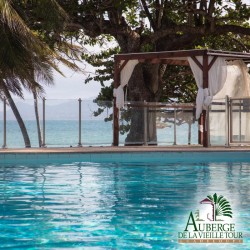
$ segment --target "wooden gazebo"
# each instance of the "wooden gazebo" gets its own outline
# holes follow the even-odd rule
[[[114,58],[115,62],[114,77],[114,88],[116,89],[120,86],[121,82],[120,76],[122,71],[127,64],[131,60],[138,60],[138,62],[146,62],[154,64],[183,65],[189,65],[188,58],[191,58],[195,64],[199,67],[202,73],[202,84],[201,88],[206,89],[209,87],[209,74],[210,70],[218,58],[222,58],[228,61],[231,60],[243,60],[246,64],[250,63],[250,53],[238,52],[233,52],[213,50],[203,49],[198,49],[194,50],[171,51],[153,52],[141,53],[121,54],[117,54]],[[203,145],[204,147],[208,147],[208,134],[205,128],[206,110],[203,110],[200,116],[199,121],[199,143]],[[114,101],[113,138],[113,146],[119,146],[119,110],[116,104],[116,97],[114,97]]]

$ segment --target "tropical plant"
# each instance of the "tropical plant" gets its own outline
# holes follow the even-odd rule
[[[58,60],[73,69],[78,70],[80,69],[75,64],[70,62],[61,55],[58,50],[52,50],[45,42],[45,38],[55,34],[54,29],[59,27],[59,25],[63,26],[63,21],[66,20],[66,15],[56,1],[52,0],[46,0],[46,2],[51,4],[50,11],[57,10],[57,14],[54,18],[54,22],[52,22],[50,18],[44,19],[43,23],[43,27],[46,27],[47,33],[42,42],[42,32],[34,33],[36,32],[31,31],[24,19],[27,20],[23,10],[31,3],[28,1],[18,1],[2,0],[0,4],[0,86],[2,93],[6,96],[20,127],[26,147],[30,147],[31,146],[29,137],[24,123],[12,98],[11,93],[20,97],[24,97],[22,93],[23,88],[33,92],[35,100],[37,99],[37,95],[40,95],[44,92],[40,82],[44,84],[53,84],[52,68],[53,69],[61,73],[57,65]],[[40,13],[49,13],[40,9],[38,7],[48,8],[48,5],[44,5],[45,1],[36,1],[37,11],[40,10]],[[70,52],[69,46],[65,42],[61,42],[61,50]],[[41,143],[41,135],[39,126],[39,122],[37,119],[37,123],[39,142],[39,146]],[[36,118],[38,119],[37,107],[35,107]],[[76,53],[74,49],[73,56],[76,57]],[[47,26],[49,21],[50,26]],[[74,48],[77,46],[71,46]]]
[[[217,216],[226,216],[232,218],[232,210],[229,202],[221,195],[218,197],[216,193],[212,196],[210,195],[206,197],[212,202],[213,202],[214,212],[213,210],[214,217],[214,221],[216,221]]]
[[[30,148],[30,140],[24,123],[12,98],[10,92],[19,96],[22,97],[22,86],[28,89],[31,85],[41,88],[34,80],[34,71],[38,73],[38,75],[47,78],[48,76],[44,73],[47,68],[44,64],[40,62],[38,55],[42,54],[44,56],[41,49],[41,44],[28,28],[8,0],[3,0],[0,4],[0,56],[0,86],[5,96],[6,96],[19,125],[24,138],[25,146]]]

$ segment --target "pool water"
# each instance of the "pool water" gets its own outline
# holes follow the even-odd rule
[[[74,162],[63,164],[49,164],[41,163],[31,164],[1,165],[0,170],[0,249],[226,249],[250,249],[250,222],[249,218],[250,192],[250,163],[214,162],[202,162],[202,158],[195,163],[179,163],[155,162],[149,163],[135,162],[130,158],[131,162],[117,163]],[[178,232],[184,231],[190,211],[195,211],[201,200],[215,193],[223,195],[231,203],[236,230],[243,232],[243,244],[178,244]]]

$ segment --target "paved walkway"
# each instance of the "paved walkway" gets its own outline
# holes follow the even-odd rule
[[[228,148],[224,147],[213,147],[205,148],[201,146],[169,146],[165,147],[161,146],[123,146],[115,147],[110,146],[106,147],[74,147],[52,148],[32,148],[10,149],[0,149],[0,154],[11,153],[17,154],[20,153],[77,153],[89,153],[112,152],[153,152],[151,151],[160,152],[203,152],[210,151],[208,152],[218,151],[222,152],[231,151],[250,151],[250,147],[243,146],[231,147]]]

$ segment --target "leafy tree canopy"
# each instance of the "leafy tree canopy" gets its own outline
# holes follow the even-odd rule
[[[98,67],[94,76],[89,76],[86,82],[93,80],[98,81],[103,85],[105,81],[110,81],[113,77],[112,73],[113,65],[112,55],[119,52],[124,53],[155,51],[202,48],[207,48],[240,51],[250,51],[249,37],[250,33],[249,21],[250,15],[250,8],[244,1],[238,0],[213,0],[209,1],[205,0],[126,0],[128,1],[120,0],[84,0],[80,1],[74,0],[58,0],[62,7],[66,10],[70,17],[70,22],[68,25],[68,29],[80,43],[84,44],[89,43],[93,45],[97,44],[110,43],[113,38],[114,44],[110,50],[94,54],[86,54],[82,57],[91,64]],[[187,73],[187,69],[183,67],[168,67],[167,70],[174,73],[182,71],[182,79],[189,82],[195,82]],[[171,93],[181,101],[190,101],[190,96],[185,98],[187,95],[185,89],[180,87],[179,92]],[[162,84],[162,93],[161,98],[167,101],[170,99],[165,94],[171,87],[167,77],[165,77],[164,84]],[[103,87],[103,96],[99,95],[99,98],[107,97],[107,91],[113,87]],[[180,79],[172,79],[172,84],[175,85]],[[185,94],[180,97],[180,92]]]
[[[83,54],[82,58],[97,68],[95,75],[91,75],[87,78],[86,83],[92,80],[99,81],[103,87],[103,94],[99,95],[99,99],[108,98],[107,93],[111,93],[112,87],[104,87],[105,82],[113,80],[113,55],[117,53],[125,53],[202,48],[207,48],[240,51],[250,51],[249,37],[250,33],[249,21],[250,15],[250,7],[242,0],[162,0],[70,0],[24,0],[12,0],[19,6],[21,15],[29,22],[29,26],[38,31],[52,45],[56,43],[61,45],[61,50],[66,49],[62,44],[66,40],[73,40],[84,46],[89,45],[96,45],[111,44],[110,49],[91,54],[87,53]],[[158,98],[168,101],[167,91],[181,79],[172,79],[170,84],[169,77],[164,76]],[[188,70],[184,67],[167,67],[167,71],[181,72],[182,80],[194,83],[193,77],[188,76]],[[192,101],[180,85],[179,91],[171,93],[181,101]],[[41,11],[40,5],[46,5],[48,9],[56,11]],[[67,13],[60,11],[61,15],[56,14],[62,7]],[[184,93],[181,98],[180,92]],[[195,90],[195,86],[190,88]]]

